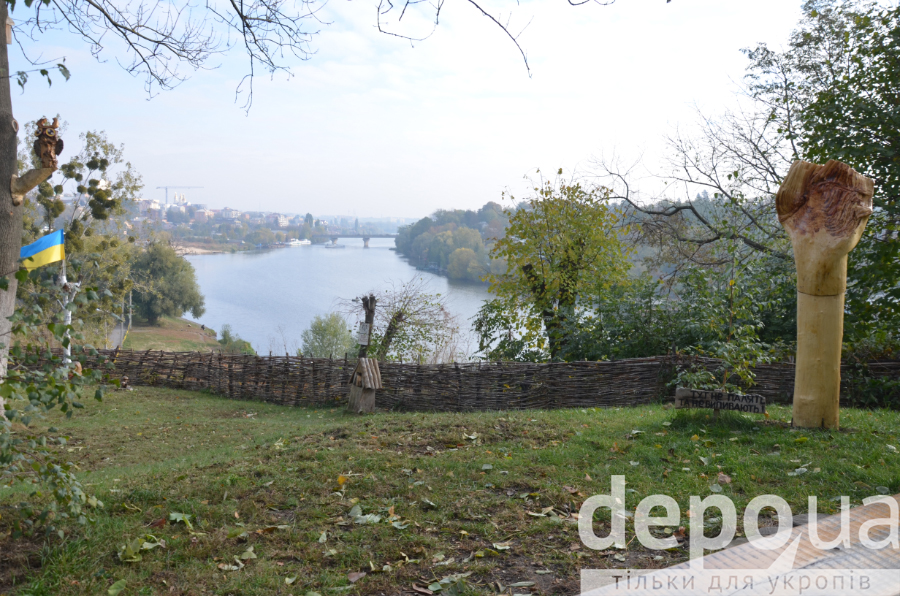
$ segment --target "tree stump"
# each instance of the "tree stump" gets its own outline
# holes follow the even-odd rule
[[[776,195],[776,208],[779,219],[791,238],[797,271],[797,348],[792,426],[808,428],[839,428],[840,369],[848,254],[859,242],[868,218],[872,214],[873,180],[859,174],[846,164],[831,160],[823,166],[802,161],[795,161]]]

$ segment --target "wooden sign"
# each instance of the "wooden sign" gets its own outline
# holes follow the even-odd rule
[[[361,346],[367,346],[369,343],[369,331],[370,325],[366,323],[360,323],[358,331],[357,343]]]
[[[759,394],[743,395],[718,391],[697,390],[679,387],[676,391],[675,408],[705,408],[719,410],[729,410],[747,413],[765,414],[765,397]]]

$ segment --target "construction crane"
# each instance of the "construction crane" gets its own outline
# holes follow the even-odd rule
[[[205,188],[200,186],[160,186],[155,189],[165,189],[165,204],[168,205],[168,189],[190,189]]]

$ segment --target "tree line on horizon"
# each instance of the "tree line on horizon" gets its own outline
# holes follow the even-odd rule
[[[410,225],[401,227],[395,240],[397,251],[409,259],[415,266],[445,274],[452,279],[481,282],[486,275],[503,267],[503,263],[491,257],[491,250],[495,242],[504,235],[509,219],[507,211],[498,203],[491,201],[478,210],[438,210]]]

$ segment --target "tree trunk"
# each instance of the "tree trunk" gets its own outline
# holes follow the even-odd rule
[[[397,331],[405,318],[403,311],[397,311],[391,318],[387,327],[378,352],[375,357],[383,361],[387,357],[392,341]]]
[[[368,326],[368,338],[365,345],[361,345],[358,354],[358,358],[365,358],[367,355],[369,345],[371,342],[372,329],[374,321],[375,311],[377,300],[374,295],[362,297],[362,302],[365,314],[365,322]]]
[[[839,428],[840,371],[844,307],[847,273],[847,255],[858,243],[872,210],[874,182],[841,162],[831,160],[824,166],[798,161],[793,164],[776,196],[776,207],[780,221],[791,238],[797,270],[797,323],[798,333],[792,426],[811,428]]]
[[[371,381],[367,383],[357,378],[357,374],[365,367],[367,354],[371,338],[377,300],[373,294],[362,298],[362,303],[365,313],[365,322],[368,326],[368,338],[365,345],[360,345],[356,371],[350,378],[350,389],[348,399],[348,412],[360,414],[374,412],[375,406],[375,385],[380,389],[380,372],[377,384]],[[374,368],[377,370],[377,360]]]
[[[0,378],[6,375],[9,347],[11,340],[11,324],[8,318],[14,313],[17,284],[14,274],[18,268],[18,261],[21,248],[23,209],[23,205],[14,206],[10,185],[13,175],[17,173],[17,158],[16,125],[12,114],[8,49],[5,38],[6,23],[8,16],[7,2],[3,2],[0,8],[0,29],[4,38],[0,42],[0,123],[0,277],[6,277],[9,285],[7,290],[0,290],[0,361]]]

